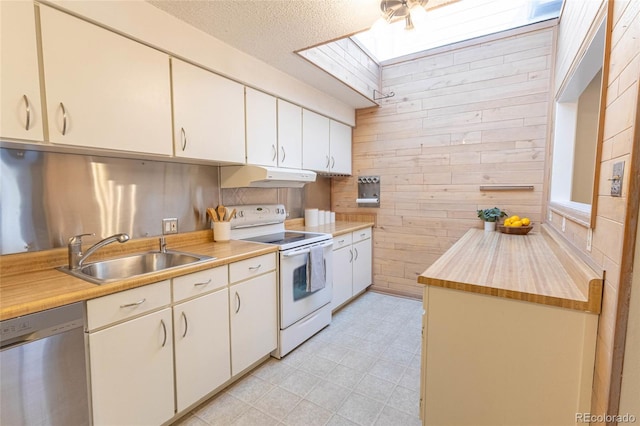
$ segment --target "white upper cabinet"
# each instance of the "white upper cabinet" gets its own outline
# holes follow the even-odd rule
[[[330,154],[331,160],[329,168],[330,173],[350,175],[352,171],[351,161],[352,157],[352,131],[351,127],[333,120],[330,120]]]
[[[171,132],[171,113],[169,59],[166,54],[69,15],[41,5],[40,9],[42,34],[43,65],[47,104],[49,138],[52,143],[105,149],[167,155],[172,155]]]
[[[245,119],[244,86],[233,81],[177,59],[171,58],[173,96],[175,156],[228,163],[245,164]]]
[[[313,112],[303,109],[303,168],[331,174],[351,175],[351,128],[345,125]]]
[[[42,105],[41,104],[37,52],[34,6],[32,2],[26,1],[0,1],[0,112],[0,136],[10,138],[43,141]]]
[[[308,169],[323,172],[329,171],[330,159],[330,147],[329,143],[330,131],[330,119],[313,112],[303,109],[303,129],[303,169]]]
[[[278,98],[277,103],[278,131],[278,166],[281,167],[298,169],[302,168],[302,108],[298,106],[282,100]]]
[[[247,163],[251,164],[269,166],[278,166],[277,123],[276,98],[265,93],[247,87],[245,90],[246,112],[246,132],[247,154]]]

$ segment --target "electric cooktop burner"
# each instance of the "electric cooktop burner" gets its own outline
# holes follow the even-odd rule
[[[306,233],[287,231],[283,231],[285,232],[280,232],[271,234],[258,236],[250,238],[245,238],[245,240],[249,241],[265,243],[271,244],[282,245],[291,243],[296,242],[301,242],[307,240],[316,238],[323,234],[311,233]]]

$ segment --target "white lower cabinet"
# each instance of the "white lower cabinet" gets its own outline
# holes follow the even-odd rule
[[[333,311],[340,307],[367,288],[372,282],[372,228],[368,228],[340,236],[334,237],[333,266],[333,293],[331,305]]]
[[[353,293],[358,294],[372,284],[372,242],[369,229],[367,235],[363,240],[356,242],[356,238],[354,234],[353,253]],[[355,233],[366,234],[360,231]]]
[[[177,412],[183,411],[213,390],[230,379],[229,326],[228,289],[224,288],[215,292],[176,305],[173,309],[173,313],[175,340],[175,377]]]
[[[230,319],[231,333],[231,355],[232,375],[238,374],[257,361],[277,348],[277,308],[276,279],[275,270],[240,283],[230,285],[229,302],[231,309]]]
[[[171,308],[166,308],[89,334],[88,338],[89,346],[92,408],[94,425],[160,425],[174,416],[173,355]]]
[[[277,304],[276,255],[271,253],[183,276],[94,299],[87,301],[87,336],[89,360],[91,400],[94,425],[161,425],[186,410],[277,348]]]

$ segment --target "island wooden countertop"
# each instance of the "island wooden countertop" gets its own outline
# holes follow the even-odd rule
[[[601,310],[603,279],[603,272],[594,270],[577,255],[574,248],[570,247],[552,230],[542,225],[542,232],[525,235],[510,235],[497,232],[485,232],[480,229],[471,229],[423,273],[418,278],[419,283],[470,292],[543,304],[599,314]]]
[[[308,227],[304,225],[304,219],[293,219],[286,222],[286,229],[296,231],[314,232],[323,233],[330,233],[335,237],[374,226],[374,222],[362,222],[340,221],[333,223],[315,226],[313,227]]]
[[[67,263],[67,248],[0,256],[0,320],[3,320],[94,298],[214,267],[277,251],[277,246],[268,245],[243,241],[213,242],[211,230],[166,236],[167,250],[176,250],[216,258],[198,263],[111,283],[100,285],[93,284],[54,269]],[[112,244],[100,250],[92,260],[122,256],[128,254],[158,249],[158,237],[130,241],[125,244]]]

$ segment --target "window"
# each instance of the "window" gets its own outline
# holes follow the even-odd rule
[[[383,21],[375,24],[370,30],[359,33],[350,38],[366,50],[379,63],[414,53],[498,32],[531,24],[558,17],[562,6],[562,0],[460,0],[429,10],[416,16],[412,9],[412,16],[415,26],[413,30],[408,31],[404,29],[404,20],[387,24]]]
[[[555,103],[554,141],[550,199],[552,208],[567,208],[577,213],[584,222],[590,222],[591,208],[593,201],[595,176],[596,172],[599,125],[601,108],[603,64],[605,41],[605,22],[603,22],[562,92]]]

